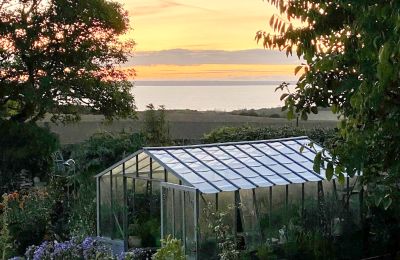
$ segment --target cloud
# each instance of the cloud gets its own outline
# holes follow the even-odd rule
[[[210,12],[214,12],[214,10],[193,5],[192,5],[181,3],[174,1],[161,0],[156,3],[152,5],[147,5],[139,6],[132,8],[131,13],[135,16],[154,15],[155,13],[174,8],[181,7],[198,10]]]
[[[186,65],[209,64],[267,64],[271,65],[275,64],[280,65],[291,64],[298,64],[302,61],[295,56],[291,56],[287,57],[283,52],[272,50],[255,49],[247,50],[230,51],[216,50],[197,50],[175,49],[170,50],[139,52],[135,53],[133,58],[126,63],[127,66],[143,65],[141,66],[157,65],[161,64],[166,65]]]
[[[215,79],[224,80],[278,80],[276,79],[292,80],[296,79],[293,72],[296,65],[282,65],[274,64],[276,65],[260,64],[202,64],[198,65],[155,65],[147,66],[149,65],[135,66],[136,75],[135,80],[211,80]]]

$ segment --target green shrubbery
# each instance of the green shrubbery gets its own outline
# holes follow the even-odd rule
[[[71,181],[75,182],[75,191],[70,203],[71,205],[68,221],[70,232],[73,236],[83,237],[95,234],[96,212],[96,202],[95,204],[96,191],[95,182],[93,176],[114,163],[122,159],[129,154],[133,153],[142,147],[145,141],[143,135],[139,134],[119,133],[121,134],[102,133],[98,133],[83,143],[69,147],[67,153],[76,161],[76,174]]]
[[[61,204],[63,200],[63,194],[62,190],[53,189],[50,185],[48,188],[43,188],[39,189],[33,188],[28,190],[24,190],[3,195],[2,199],[0,215],[2,221],[0,224],[0,230],[2,237],[0,244],[0,248],[5,256],[10,257],[15,254],[23,254],[28,246],[39,243],[44,240],[65,238],[64,228],[66,228],[65,222],[62,211],[64,210]]]
[[[327,128],[314,128],[310,129],[287,127],[279,127],[277,128],[273,127],[259,128],[247,126],[243,127],[224,127],[216,129],[207,134],[203,138],[203,142],[208,143],[224,142],[239,141],[244,141],[261,140],[302,136],[307,136],[316,142],[325,145],[329,145],[330,141],[334,139],[335,135],[335,130]]]
[[[34,176],[46,179],[52,169],[52,153],[59,148],[58,138],[46,128],[42,128],[33,123],[22,124],[16,122],[0,120],[0,193],[11,191],[18,188],[22,181],[20,177],[21,170],[28,170],[30,182]]]

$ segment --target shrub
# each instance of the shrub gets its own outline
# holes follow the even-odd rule
[[[149,104],[144,114],[144,127],[142,131],[145,137],[148,144],[154,146],[160,146],[167,145],[171,144],[171,141],[169,133],[169,125],[166,119],[165,111],[165,107],[161,106],[156,110],[153,104]]]
[[[25,253],[26,260],[52,259],[56,260],[69,259],[114,259],[112,252],[110,247],[106,245],[97,239],[92,237],[88,237],[81,241],[78,239],[74,238],[68,241],[63,242],[51,241],[43,241],[40,245],[36,246],[32,246],[28,247]]]
[[[208,229],[213,233],[214,233],[217,241],[218,255],[221,260],[233,260],[238,259],[239,252],[235,243],[233,235],[231,233],[231,226],[227,225],[227,221],[226,220],[228,213],[227,211],[215,211],[215,207],[212,203],[208,203],[204,210],[205,217],[208,221]],[[233,206],[229,206],[227,210],[237,210]]]
[[[281,115],[276,113],[272,113],[274,114],[270,114],[269,117],[272,118],[281,118]]]
[[[19,178],[18,174],[24,169],[29,171],[31,180],[33,176],[37,176],[41,178],[46,178],[51,171],[53,163],[51,155],[59,146],[58,138],[46,128],[42,128],[32,123],[23,124],[10,121],[0,121],[0,193],[8,192],[19,188]]]
[[[93,176],[105,168],[122,159],[128,154],[134,153],[144,145],[144,138],[141,134],[133,133],[134,134],[126,133],[114,134],[105,132],[93,135],[90,139],[81,144],[69,147],[70,157],[74,159],[76,163],[76,174],[71,181],[75,184],[75,195],[71,202],[70,215],[69,214],[68,225],[71,236],[76,236],[82,238],[88,236],[92,236],[95,234],[96,212],[96,202],[95,204],[96,190],[95,183]]]
[[[152,259],[155,260],[185,260],[185,256],[183,248],[181,244],[181,240],[173,238],[169,235],[166,239],[161,240],[162,244],[163,244],[162,248],[158,249],[156,253],[153,257]]]
[[[151,259],[153,254],[156,252],[154,249],[148,248],[136,248],[131,251],[122,253],[119,255],[118,256],[118,260],[149,260]]]
[[[84,178],[91,174],[97,173],[105,168],[122,159],[128,154],[134,153],[144,145],[144,137],[142,134],[134,133],[126,133],[124,132],[117,134],[106,132],[102,132],[94,135],[88,140],[81,144],[75,145],[69,148],[70,156],[75,160],[77,169],[76,169],[79,176]]]
[[[280,127],[276,128],[270,127],[262,128],[258,128],[247,126],[243,127],[224,127],[216,129],[205,135],[204,134],[203,141],[205,143],[214,143],[221,142],[240,141],[263,140],[270,139],[283,138],[301,136],[307,136],[314,141],[324,145],[328,145],[335,136],[335,130],[326,128],[314,128],[310,129],[287,127]]]
[[[6,218],[1,227],[3,233],[8,229],[10,240],[16,253],[22,253],[29,244],[36,243],[40,243],[46,235],[49,236],[51,232],[51,212],[54,205],[53,201],[45,190],[41,191],[35,189],[28,191],[23,191],[19,193],[16,192],[3,196],[3,214],[2,212],[3,219]]]

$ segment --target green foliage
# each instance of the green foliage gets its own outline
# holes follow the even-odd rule
[[[21,122],[34,121],[44,117],[45,113],[52,113],[52,120],[63,121],[79,120],[80,107],[86,107],[95,112],[102,113],[109,119],[118,116],[126,117],[133,115],[135,107],[133,97],[131,93],[132,83],[127,80],[127,75],[117,66],[127,61],[127,54],[133,50],[133,41],[122,42],[119,37],[129,30],[128,14],[123,10],[122,5],[112,1],[99,0],[85,1],[54,0],[50,1],[39,1],[35,0],[15,1],[3,0],[1,4],[0,13],[0,46],[2,79],[0,85],[0,118]]]
[[[1,210],[2,210],[0,217],[1,218],[0,227],[0,245],[1,259],[3,260],[7,259],[12,256],[11,255],[13,247],[12,241],[12,237],[11,237],[9,228],[10,218],[9,214],[10,208],[9,206],[8,195],[3,195],[2,198]]]
[[[79,176],[83,177],[89,174],[94,174],[99,172],[105,168],[124,158],[128,155],[137,151],[144,145],[144,138],[141,134],[131,133],[126,133],[124,132],[117,134],[106,132],[102,132],[94,135],[88,140],[81,144],[75,145],[66,150],[70,152],[70,157],[74,159],[76,163],[78,173],[82,173]]]
[[[82,237],[94,235],[95,231],[96,216],[95,212],[96,206],[95,200],[96,194],[96,188],[93,176],[109,166],[122,159],[129,154],[134,153],[144,145],[144,139],[141,134],[136,134],[122,133],[118,134],[106,133],[98,133],[83,143],[68,148],[70,155],[76,162],[76,173],[70,181],[70,185],[74,184],[75,189],[74,192],[75,196],[71,200],[71,207],[68,222],[69,229],[72,236]]]
[[[169,134],[169,127],[168,122],[166,119],[165,108],[161,105],[157,111],[153,104],[149,104],[145,112],[144,117],[144,127],[142,132],[146,139],[147,144],[153,146],[163,146],[171,144],[171,140]]]
[[[256,36],[257,41],[263,40],[263,47],[284,50],[288,56],[295,52],[298,57],[302,57],[306,62],[294,71],[301,74],[294,93],[287,93],[283,98],[289,115],[296,113],[307,114],[315,111],[317,107],[330,107],[341,119],[339,126],[338,139],[330,151],[334,163],[352,175],[359,171],[363,171],[363,181],[371,187],[369,195],[375,197],[378,202],[386,208],[392,205],[398,207],[400,196],[398,185],[400,174],[400,134],[399,130],[400,114],[400,94],[399,90],[400,52],[398,45],[400,38],[400,2],[391,0],[375,2],[371,1],[345,0],[323,1],[293,0],[285,1],[269,0],[268,2],[276,6],[280,14],[271,17],[270,24],[275,32],[270,34],[260,31]],[[294,20],[304,21],[303,26],[297,27],[292,24]],[[335,175],[341,172],[335,170]],[[281,89],[285,88],[283,83]]]
[[[31,178],[35,176],[45,178],[51,171],[52,165],[53,163],[51,155],[59,146],[58,138],[47,129],[39,127],[33,123],[26,124],[22,124],[14,122],[0,120],[0,184],[0,192],[3,193],[18,188],[19,177],[19,173],[24,169],[28,170]]]
[[[317,128],[311,129],[307,129],[288,127],[272,128],[274,127],[260,128],[256,128],[247,126],[245,127],[224,127],[216,129],[205,135],[202,142],[209,143],[239,141],[265,140],[268,139],[282,138],[298,136],[307,136],[316,142],[323,144],[328,145],[329,141],[335,136],[335,132],[333,129]]]
[[[56,225],[58,220],[59,220],[57,203],[60,201],[60,195],[62,191],[55,192],[50,189],[36,190],[38,189],[32,189],[3,195],[2,203],[3,207],[2,217],[3,219],[2,232],[4,236],[8,236],[8,240],[12,245],[13,253],[23,254],[25,250],[29,245],[38,244],[44,239],[54,239],[58,237]]]
[[[185,256],[183,248],[179,239],[172,238],[169,234],[166,239],[162,239],[161,242],[163,246],[159,249],[157,251],[153,256],[152,259],[155,260],[182,260],[186,259]]]
[[[272,211],[271,222],[268,221],[261,226],[268,238],[258,249],[257,256],[261,259],[361,259],[363,256],[363,251],[361,231],[359,223],[356,221],[356,208],[350,207],[349,211],[345,207],[345,203],[332,194],[328,194],[317,202],[315,199],[309,198],[304,201],[304,210],[300,203],[290,203],[287,208],[283,206]]]
[[[227,225],[226,219],[228,214],[228,210],[226,211],[215,211],[215,207],[212,203],[208,203],[204,210],[205,217],[208,222],[208,227],[211,232],[215,235],[217,241],[218,255],[220,259],[225,260],[233,260],[238,259],[239,255],[239,251],[237,250],[233,235],[231,233],[231,226]],[[231,209],[233,207],[228,207]]]

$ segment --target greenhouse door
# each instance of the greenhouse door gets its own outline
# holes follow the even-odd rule
[[[185,249],[185,253],[188,259],[196,259],[197,251],[197,213],[196,196],[197,190],[191,187],[167,183],[161,183],[161,237],[164,239],[170,235],[174,238],[181,239],[183,245]]]

